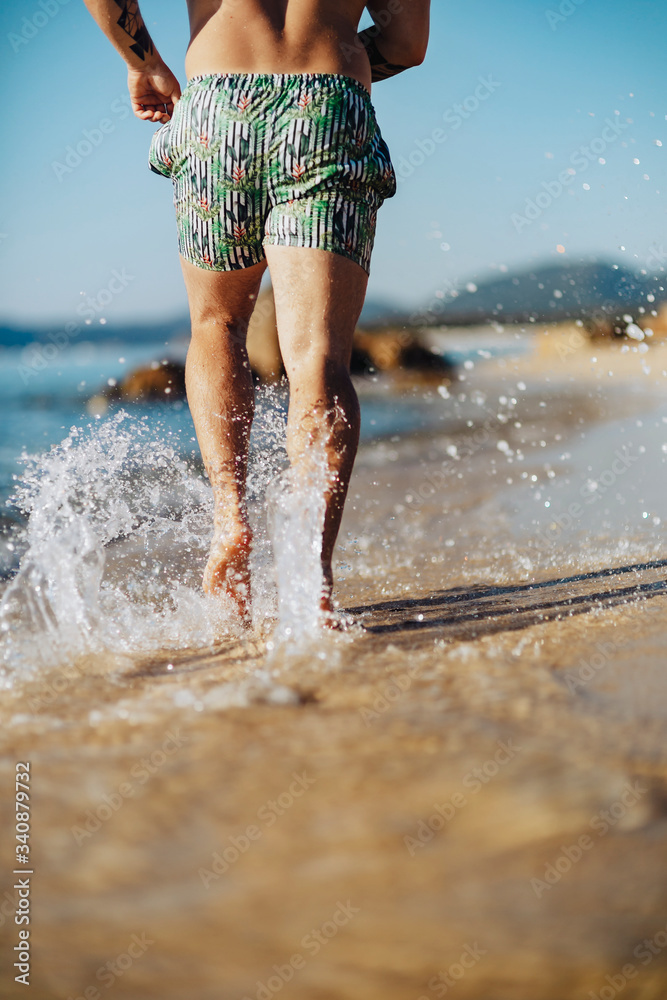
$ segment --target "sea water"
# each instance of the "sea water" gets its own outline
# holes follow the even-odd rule
[[[0,487],[5,509],[0,539],[1,565],[5,581],[0,597],[0,634],[4,682],[9,684],[15,671],[32,672],[106,649],[134,654],[173,648],[202,648],[241,634],[237,617],[224,596],[208,597],[200,587],[212,531],[212,494],[201,464],[189,410],[184,402],[110,407],[105,415],[90,414],[85,403],[93,391],[155,353],[155,346],[81,348],[23,385],[8,361],[20,359],[19,352],[6,351],[0,386],[0,415],[5,432],[0,453]],[[322,487],[312,467],[309,480],[294,488],[285,453],[286,390],[280,387],[258,391],[248,478],[248,506],[254,537],[252,559],[254,628],[261,633],[278,623],[277,638],[298,640],[319,628],[322,584],[319,552],[324,514]],[[417,397],[401,400],[375,389],[364,406],[362,435],[366,440],[392,432],[422,429],[434,420],[433,409]]]

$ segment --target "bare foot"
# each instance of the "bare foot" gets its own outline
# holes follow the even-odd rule
[[[320,603],[320,609],[324,614],[322,623],[323,627],[334,630],[341,630],[341,625],[335,614],[333,602],[333,576],[331,566],[323,566],[323,585]]]
[[[223,592],[229,595],[237,606],[241,616],[247,623],[250,619],[250,582],[249,559],[252,538],[249,528],[240,525],[238,528],[228,529],[215,535],[212,543],[208,562],[205,569],[203,579],[203,588],[206,593],[212,595]]]

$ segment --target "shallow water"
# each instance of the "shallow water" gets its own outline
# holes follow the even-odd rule
[[[45,451],[63,440],[72,426],[83,427],[91,422],[87,401],[135,369],[163,359],[185,360],[185,345],[177,341],[160,347],[154,343],[142,344],[82,343],[61,354],[56,361],[37,371],[26,369],[24,351],[12,348],[0,350],[0,424],[4,431],[0,443],[0,499],[5,500],[11,492],[14,479],[23,470],[19,459],[22,452],[32,454]],[[362,419],[362,439],[368,440],[394,433],[402,433],[431,427],[433,420],[429,405],[417,391],[398,405],[392,393],[386,391],[386,387],[368,380],[364,385],[365,404]],[[160,426],[162,434],[169,431],[176,436],[185,456],[197,453],[194,430],[187,405],[178,400],[168,404],[131,404],[132,416]],[[271,393],[271,407],[286,408],[286,393]],[[461,357],[467,357],[469,352],[463,351]]]
[[[276,556],[265,528],[266,492],[284,467],[279,421],[262,431],[275,445],[257,452],[250,475],[258,541],[255,565],[257,606],[253,632],[241,634],[198,593],[197,580],[211,523],[210,498],[199,469],[150,426],[113,416],[39,463],[24,499],[38,512],[20,572],[7,585],[34,594],[12,605],[2,705],[3,779],[12,780],[14,760],[32,760],[35,859],[33,987],[44,1000],[79,997],[92,988],[122,996],[209,999],[284,996],[384,1000],[441,996],[447,975],[466,1000],[591,1000],[629,963],[637,973],[622,989],[627,1000],[661,1000],[666,991],[667,868],[664,863],[667,769],[664,735],[665,564],[660,381],[626,379],[611,396],[596,383],[533,377],[510,367],[467,372],[465,381],[422,403],[441,417],[429,433],[392,435],[361,447],[335,565],[338,601],[356,624],[340,634],[317,634],[298,648],[272,641],[282,613],[271,574],[274,562],[308,588],[308,541],[283,530],[286,548]],[[133,933],[152,942],[108,987],[98,970],[126,953]],[[612,471],[617,447],[635,457],[626,474]],[[14,929],[0,906],[0,923],[13,943]],[[286,503],[286,523],[305,514]],[[6,980],[10,1000],[25,991]]]

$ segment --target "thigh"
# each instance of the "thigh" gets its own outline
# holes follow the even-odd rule
[[[221,336],[232,326],[237,327],[240,323],[243,335],[253,311],[266,265],[265,261],[245,268],[228,271],[213,271],[195,266],[181,256],[181,265],[187,292],[193,329],[202,324],[211,325],[219,325]]]
[[[289,246],[265,246],[274,293],[280,347],[288,377],[302,365],[323,360],[349,366],[354,332],[365,298],[368,276],[360,265],[338,254],[323,250]]]
[[[226,74],[190,81],[176,107],[172,121],[156,134],[158,139],[151,151],[150,164],[173,179],[179,248],[182,258],[203,269],[226,270],[251,266],[265,259],[262,244],[268,201],[266,178],[264,124],[261,94],[254,94],[246,76]]]
[[[289,246],[330,251],[346,257],[369,271],[378,211],[384,200],[395,193],[395,177],[388,150],[379,129],[369,94],[361,84],[345,76],[305,75],[294,82],[295,90],[284,114],[278,117],[272,147],[269,193],[271,205],[267,218],[264,246]]]

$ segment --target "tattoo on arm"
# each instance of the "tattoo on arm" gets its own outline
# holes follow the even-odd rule
[[[115,0],[116,5],[121,9],[121,15],[116,23],[134,40],[130,48],[141,60],[145,59],[145,54],[152,55],[154,50],[150,36],[139,11],[138,0]]]
[[[404,71],[409,67],[389,63],[379,50],[375,41],[375,36],[377,33],[377,28],[369,28],[359,32],[358,36],[367,52],[370,61],[372,73],[372,82],[376,82],[387,79]]]

